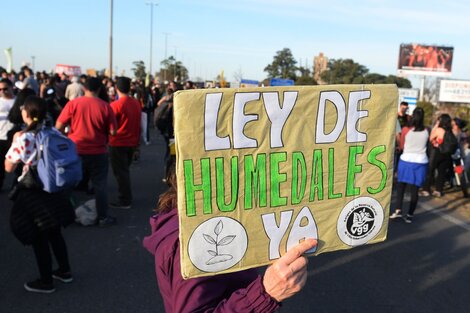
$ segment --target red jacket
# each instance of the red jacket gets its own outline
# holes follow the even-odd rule
[[[265,313],[273,312],[281,305],[272,298],[265,292],[262,282],[262,278],[258,275],[257,270],[252,269],[234,273],[222,274],[210,277],[203,277],[184,280],[181,274],[180,260],[179,231],[177,210],[174,209],[168,213],[155,216],[151,218],[152,234],[144,239],[143,243],[147,250],[155,256],[155,268],[159,289],[163,298],[166,312],[237,312],[241,313],[248,312],[261,312]]]

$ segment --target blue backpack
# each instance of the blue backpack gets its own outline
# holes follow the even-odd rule
[[[36,146],[38,150],[38,160],[37,169],[38,175],[43,185],[43,190],[50,193],[54,193],[75,187],[82,180],[82,170],[80,157],[78,156],[74,142],[60,132],[56,129],[50,126],[43,126],[36,135]]]

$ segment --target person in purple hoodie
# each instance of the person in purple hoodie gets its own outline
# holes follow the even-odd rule
[[[179,229],[177,208],[176,174],[175,176],[174,165],[167,178],[167,182],[170,186],[169,190],[160,196],[157,211],[157,215],[151,218],[152,234],[144,239],[144,247],[155,256],[155,268],[159,289],[162,295],[166,312],[261,312],[266,313],[276,311],[280,306],[281,302],[299,292],[305,284],[307,279],[307,258],[301,255],[318,243],[313,239],[307,239],[289,251],[283,256],[268,267],[262,278],[255,268],[239,272],[218,275],[210,277],[203,277],[184,280],[181,274],[180,259]]]

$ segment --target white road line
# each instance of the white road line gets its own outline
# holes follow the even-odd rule
[[[448,221],[449,222],[461,227],[467,230],[468,231],[470,231],[470,224],[456,218],[448,214],[441,212],[430,205],[426,203],[419,203],[418,206],[422,208],[426,211],[439,216],[440,217]]]

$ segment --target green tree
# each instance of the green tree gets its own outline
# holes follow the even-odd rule
[[[299,67],[298,69],[300,73],[300,75],[295,82],[295,85],[317,85],[317,82],[315,81],[311,72],[310,69],[309,69],[305,67]]]
[[[321,74],[322,80],[329,84],[395,84],[400,88],[412,88],[411,82],[408,79],[395,76],[396,75],[390,75],[386,76],[378,73],[369,73],[368,67],[355,62],[351,59],[339,59],[337,60],[333,59],[329,61],[327,70]]]
[[[368,73],[368,69],[365,66],[355,62],[351,59],[331,59],[328,63],[328,70],[324,71],[321,75],[322,80],[329,84],[360,84],[365,82],[364,76]]]
[[[412,87],[411,83],[408,79],[395,76],[396,75],[391,75],[387,76],[375,73],[369,73],[364,76],[364,83],[371,84],[395,84],[400,88],[410,88]]]
[[[177,60],[172,56],[171,56],[161,62],[162,67],[159,72],[158,75],[165,80],[170,80],[183,82],[189,79],[188,71],[186,67],[182,63],[182,62]]]
[[[265,67],[264,71],[268,73],[268,78],[279,78],[296,80],[296,74],[297,68],[296,66],[297,62],[294,58],[290,49],[285,47],[283,50],[277,51],[275,56],[273,58],[273,62]]]
[[[135,61],[133,62],[134,68],[130,69],[134,72],[135,79],[136,78],[140,80],[145,80],[146,75],[146,71],[144,62],[141,60],[139,61]]]

